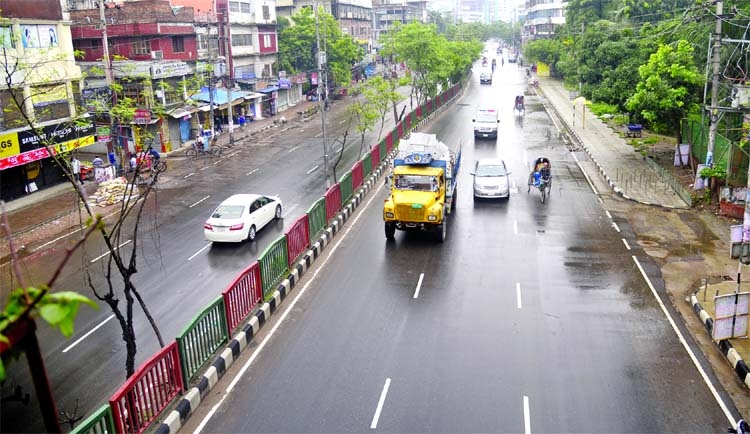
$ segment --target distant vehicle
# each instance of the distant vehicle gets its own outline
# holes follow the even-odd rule
[[[204,233],[206,240],[213,242],[241,242],[247,240],[253,241],[258,231],[275,219],[280,219],[282,215],[282,203],[279,197],[273,196],[265,196],[254,194],[236,194],[223,201],[212,213],[210,217],[204,224]]]
[[[508,60],[509,63],[516,63],[517,61],[517,56],[510,56]]]
[[[474,126],[474,137],[497,138],[498,133],[499,115],[498,111],[496,109],[487,107],[481,107],[476,110],[473,120]]]
[[[480,84],[492,84],[492,75],[490,71],[482,71],[480,75]]]
[[[510,198],[510,184],[509,175],[511,174],[507,169],[505,162],[501,159],[481,159],[476,161],[474,170],[470,173],[474,177],[473,188],[473,194],[475,198]]]

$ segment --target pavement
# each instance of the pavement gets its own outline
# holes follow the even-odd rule
[[[648,158],[644,158],[627,143],[621,132],[614,130],[580,105],[575,104],[575,100],[559,81],[539,76],[539,86],[536,91],[560,128],[577,149],[585,150],[594,166],[611,190],[625,202],[639,204],[654,210],[663,210],[679,224],[680,217],[674,215],[675,211],[692,213],[686,193],[668,174]],[[42,190],[3,205],[5,216],[12,232],[15,245],[22,251],[38,251],[56,237],[77,226],[77,200],[73,188],[68,183]],[[714,313],[711,293],[727,292],[726,283],[713,282],[700,286],[686,280],[679,290],[690,292],[685,298],[687,311],[694,311],[692,321],[703,325],[705,330],[701,340],[709,347],[712,341],[716,347],[713,351],[722,354],[744,387],[750,387],[750,377],[746,360],[750,360],[750,345],[748,339],[731,339],[715,342],[710,339]],[[726,275],[732,261],[726,260],[729,242],[729,227],[737,222],[716,219],[699,230],[707,233],[718,247],[697,252],[709,272],[713,271],[715,275]],[[279,127],[278,121],[283,114],[289,122],[304,120],[314,122],[319,121],[317,114],[309,118],[303,114],[318,102],[302,101],[273,117],[255,121],[234,130],[234,140],[249,140],[266,130]],[[183,155],[184,147],[163,156],[169,164]],[[8,261],[8,242],[0,243],[0,264]],[[678,232],[691,230],[690,226],[684,224],[663,237],[684,236]],[[219,146],[229,144],[229,134],[225,131],[218,139]],[[97,188],[93,182],[85,185],[87,193],[92,193]],[[663,270],[669,267],[669,252],[665,252],[665,257]],[[643,228],[653,224],[647,216],[642,223]],[[723,369],[709,356],[715,369]],[[747,413],[747,406],[738,406],[741,412]],[[657,248],[646,251],[654,257]],[[633,182],[634,179],[647,179],[649,182]],[[638,222],[633,222],[634,230],[638,230]],[[677,273],[685,273],[684,269],[677,268]],[[683,299],[674,295],[673,300]]]

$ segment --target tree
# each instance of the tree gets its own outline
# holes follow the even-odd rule
[[[687,114],[698,110],[699,92],[700,87],[703,82],[703,76],[693,62],[692,48],[687,41],[679,40],[675,47],[668,45],[661,45],[656,52],[649,57],[649,62],[639,68],[639,81],[635,93],[628,99],[626,106],[638,117],[648,122],[655,131],[661,131],[673,133],[677,136],[678,143],[682,143],[680,122]]]

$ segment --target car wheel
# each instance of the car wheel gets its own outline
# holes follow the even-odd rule
[[[277,220],[282,218],[282,209],[281,205],[277,205],[275,213],[275,219],[277,219]]]
[[[247,239],[250,241],[254,241],[256,237],[256,229],[254,225],[252,225],[249,230]]]
[[[390,222],[386,222],[385,225],[385,233],[386,239],[391,240],[393,240],[395,234],[396,226],[394,223]]]

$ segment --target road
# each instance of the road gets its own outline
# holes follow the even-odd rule
[[[139,270],[134,279],[166,342],[172,341],[198,312],[215,300],[238,273],[249,265],[326,191],[326,182],[323,169],[323,145],[320,116],[305,123],[294,122],[265,133],[253,142],[243,142],[233,148],[219,160],[202,159],[192,162],[182,159],[170,159],[168,170],[159,184],[159,191],[148,203],[140,226],[137,249]],[[68,341],[41,323],[38,333],[53,392],[59,409],[71,413],[78,406],[77,415],[87,415],[104,403],[125,379],[125,351],[120,328],[109,307],[101,302],[99,310],[81,308],[77,318],[75,335]],[[238,245],[212,245],[204,240],[202,225],[216,205],[231,194],[246,192],[279,195],[284,203],[283,218],[259,232],[255,242]],[[97,237],[93,237],[82,250],[76,252],[55,287],[77,290],[92,297],[83,270],[90,270],[94,287],[104,290],[107,259],[106,250]],[[47,250],[24,260],[23,269],[31,284],[45,283],[50,276],[51,265],[59,262],[72,242],[70,236],[51,244]],[[35,405],[3,404],[0,426],[2,432],[39,432],[43,430],[42,420]],[[153,331],[137,306],[134,315],[138,348],[136,366],[152,355],[159,347]],[[36,400],[25,359],[10,365],[3,396],[11,394],[17,384],[34,404]],[[343,101],[334,103],[327,115],[329,144],[341,136],[344,128],[345,106]],[[358,159],[359,143],[353,144],[351,135],[336,175],[341,176]],[[123,236],[120,247],[129,253],[134,247],[133,237]],[[341,145],[332,144],[329,155],[336,155]],[[374,143],[378,137],[368,133],[366,145]],[[384,131],[390,131],[394,124],[390,115]],[[408,89],[402,88],[402,93],[408,96]]]
[[[255,350],[246,351],[188,422],[183,432],[708,432],[724,432],[728,416],[697,369],[644,278],[639,262],[648,260],[633,238],[613,221],[593,193],[574,156],[556,138],[553,125],[536,98],[527,96],[527,116],[513,119],[512,101],[525,85],[521,69],[508,65],[498,68],[493,86],[479,86],[477,74],[462,99],[426,127],[447,143],[463,142],[463,167],[459,179],[458,201],[445,244],[439,245],[426,235],[397,233],[395,242],[385,241],[381,212],[386,192],[382,185],[369,195],[300,288],[258,338]],[[469,166],[478,157],[502,156],[510,167],[515,187],[508,202],[473,201]],[[498,141],[473,141],[470,117],[477,105],[500,101],[501,133]],[[530,159],[539,154],[550,157],[554,179],[551,197],[542,205],[538,193],[525,191]]]

